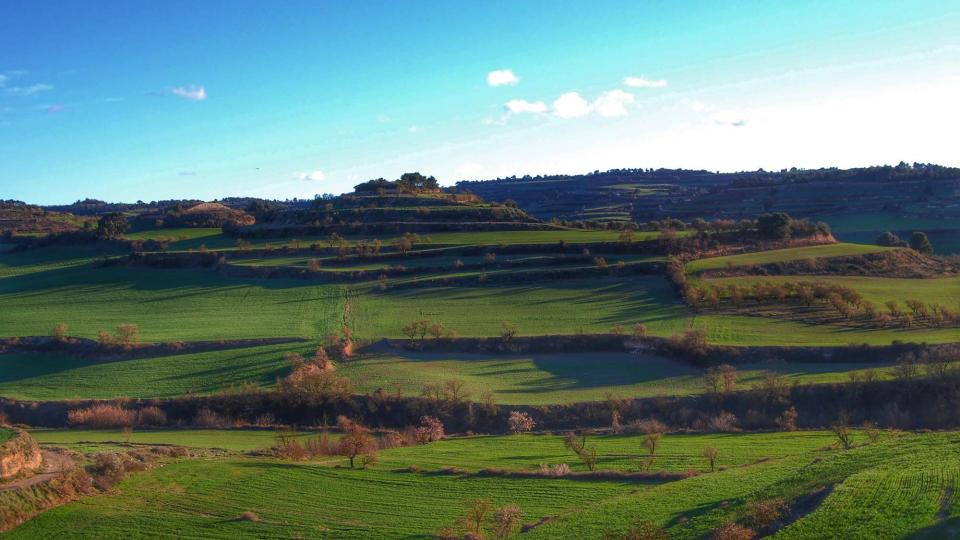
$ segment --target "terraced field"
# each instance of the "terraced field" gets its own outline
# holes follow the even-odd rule
[[[706,258],[693,261],[686,266],[687,272],[696,273],[706,270],[755,265],[759,265],[816,258],[823,258],[861,255],[889,250],[893,248],[862,244],[842,243],[763,251],[726,256]]]
[[[960,466],[955,450],[958,434],[886,435],[880,442],[867,444],[863,434],[853,434],[858,446],[848,451],[831,450],[832,435],[826,432],[729,435],[668,435],[661,441],[654,470],[700,470],[701,475],[677,481],[641,483],[617,480],[517,479],[472,474],[490,464],[529,471],[541,463],[575,463],[557,436],[462,437],[425,446],[384,451],[380,466],[367,470],[337,468],[328,459],[302,464],[255,458],[181,460],[125,480],[115,492],[97,497],[97,504],[72,503],[45,513],[10,533],[11,538],[53,537],[65,531],[78,538],[112,536],[139,537],[157,533],[218,538],[289,536],[352,538],[404,538],[425,536],[463,516],[466,501],[482,496],[497,505],[512,503],[522,508],[524,524],[551,517],[525,535],[534,538],[597,537],[608,531],[623,530],[641,518],[666,528],[673,538],[701,538],[725,523],[739,519],[747,501],[782,497],[789,503],[827,487],[833,491],[777,534],[786,538],[828,537],[841,530],[845,537],[895,538],[919,533],[941,538],[958,510],[952,491]],[[587,441],[598,448],[602,470],[631,468],[630,458],[643,455],[639,436],[596,436]],[[705,446],[718,448],[720,470],[711,473],[701,455]],[[445,474],[431,473],[443,467],[457,467],[463,471]],[[424,468],[422,473],[400,472],[413,463]],[[236,519],[246,511],[256,513],[258,521]]]
[[[138,429],[127,435],[118,430],[57,429],[30,429],[30,435],[41,445],[52,447],[62,447],[82,452],[103,451],[113,451],[129,448],[133,445],[169,445],[203,449],[217,449],[241,452],[260,450],[269,448],[276,443],[277,431],[270,429]],[[313,432],[301,432],[294,435],[298,440],[303,441],[317,435]]]
[[[418,354],[365,356],[340,365],[339,373],[353,380],[358,390],[371,393],[379,388],[391,392],[398,388],[406,395],[418,395],[425,384],[457,379],[463,381],[465,389],[476,400],[485,392],[491,392],[495,402],[522,405],[541,405],[605,400],[608,394],[620,396],[642,397],[701,394],[705,391],[702,379],[703,372],[686,364],[650,355],[607,353],[529,355],[525,356],[430,354]],[[832,363],[763,363],[738,365],[738,386],[747,389],[758,383],[767,371],[779,373],[792,383],[837,383],[849,380],[850,375],[872,370],[882,379],[888,376],[889,365],[879,364]]]
[[[289,352],[309,353],[310,344],[295,344],[264,346],[185,354],[172,354],[151,357],[108,361],[73,357],[60,353],[12,353],[0,355],[0,395],[11,398],[36,400],[91,399],[108,399],[122,396],[135,398],[174,397],[189,393],[206,394],[226,390],[244,383],[251,383],[268,388],[273,386],[277,378],[286,375],[291,368],[282,356]]]

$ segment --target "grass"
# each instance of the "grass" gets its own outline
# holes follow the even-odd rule
[[[380,355],[363,357],[341,365],[338,373],[353,380],[358,390],[367,393],[381,388],[391,393],[399,389],[406,395],[419,395],[423,385],[453,379],[462,380],[474,400],[480,399],[484,392],[490,392],[496,403],[523,405],[540,405],[604,400],[609,393],[619,397],[649,397],[665,395],[690,395],[703,393],[702,371],[682,363],[654,356],[617,353],[551,354],[516,356],[496,356],[417,353],[402,355]],[[791,383],[834,383],[848,381],[850,374],[875,368],[881,377],[886,376],[889,366],[873,364],[833,363],[764,363],[738,365],[739,387],[748,388],[760,381],[765,370],[780,373]]]
[[[708,258],[693,261],[686,266],[687,272],[696,273],[706,270],[719,269],[730,267],[757,265],[799,260],[860,255],[884,251],[892,248],[869,245],[845,243],[831,244],[781,249]]]
[[[916,299],[929,303],[938,303],[953,308],[960,306],[960,277],[921,279],[851,276],[743,276],[739,277],[711,279],[707,282],[723,286],[732,282],[749,287],[758,282],[775,283],[805,281],[830,283],[853,288],[881,308],[886,301],[893,300],[900,302],[902,308],[907,308],[902,304],[909,299]]]
[[[1,445],[14,437],[14,433],[12,430],[6,428],[0,427],[0,445]]]
[[[575,463],[558,436],[542,435],[456,438],[421,447],[383,451],[379,467],[368,470],[342,468],[342,457],[303,464],[242,457],[181,460],[130,477],[109,493],[50,510],[7,534],[12,538],[58,537],[66,534],[78,538],[181,536],[216,538],[289,537],[351,538],[424,538],[463,515],[466,501],[482,496],[497,505],[515,503],[523,510],[523,523],[534,523],[547,516],[555,518],[523,535],[527,538],[596,538],[611,530],[623,530],[641,518],[667,528],[672,539],[704,538],[725,522],[738,520],[747,501],[781,497],[790,503],[825,486],[836,486],[824,502],[778,533],[783,538],[861,538],[944,537],[959,510],[957,497],[951,497],[960,469],[955,450],[959,434],[888,435],[869,445],[862,434],[854,433],[856,447],[847,451],[832,450],[833,438],[827,431],[759,434],[667,435],[660,444],[654,470],[684,471],[691,468],[705,473],[679,481],[641,484],[609,480],[521,479],[476,476],[469,473],[490,466],[529,470],[541,463]],[[639,436],[589,436],[587,444],[598,448],[601,470],[632,468],[630,458],[644,454]],[[720,470],[709,474],[702,450],[709,445],[718,449]],[[441,467],[462,467],[466,475],[431,474]],[[255,512],[260,521],[236,520],[245,511]],[[399,472],[400,467],[420,465],[424,473]]]
[[[205,449],[218,449],[241,452],[270,448],[276,441],[277,432],[269,429],[135,429],[128,439],[120,430],[54,429],[30,429],[30,435],[39,443],[46,446],[64,447],[85,452],[96,451],[108,451],[131,444],[140,445],[171,445]],[[301,432],[296,435],[298,439],[303,440],[316,436],[311,432]]]
[[[122,396],[136,398],[173,397],[185,394],[208,394],[249,382],[264,387],[272,387],[277,377],[288,375],[290,369],[283,357],[285,353],[293,352],[306,353],[310,345],[294,344],[264,346],[186,354],[176,354],[116,361],[101,361],[48,353],[16,353],[0,354],[0,396],[16,399],[40,400],[93,399],[108,399]]]

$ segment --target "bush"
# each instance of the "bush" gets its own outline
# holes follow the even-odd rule
[[[752,540],[757,536],[755,531],[751,529],[735,523],[729,523],[714,531],[712,538],[714,540]]]
[[[127,410],[117,405],[109,404],[97,404],[87,408],[68,411],[68,421],[71,425],[75,425],[96,428],[105,428],[132,427],[136,422],[137,414],[133,411]]]
[[[746,524],[755,529],[765,529],[771,526],[787,512],[787,507],[783,499],[777,498],[759,501],[753,501],[746,504],[744,511],[744,516],[743,520]]]
[[[155,406],[148,406],[141,409],[137,412],[139,425],[162,426],[167,424],[167,415],[163,410]]]
[[[662,528],[650,522],[643,521],[638,523],[628,530],[624,532],[608,532],[604,534],[603,539],[606,540],[668,540],[670,535]]]
[[[737,426],[738,421],[735,415],[726,411],[722,411],[718,416],[711,419],[709,423],[709,430],[717,432],[735,432],[740,430]]]
[[[519,411],[511,411],[508,422],[511,432],[515,434],[531,432],[537,423],[532,418],[528,413]]]
[[[259,522],[260,520],[259,516],[255,513],[251,511],[244,511],[237,519],[238,521],[242,521]]]

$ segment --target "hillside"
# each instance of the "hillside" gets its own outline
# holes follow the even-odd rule
[[[671,217],[678,218],[732,219],[753,218],[762,213],[780,211],[833,224],[840,238],[869,243],[882,231],[891,230],[907,235],[913,230],[938,231],[944,253],[958,252],[955,237],[960,236],[960,170],[936,165],[902,164],[895,167],[874,167],[844,170],[838,169],[766,171],[727,173],[703,171],[658,169],[622,169],[578,175],[544,176],[458,182],[456,190],[474,193],[488,200],[503,201],[512,200],[532,215],[542,219],[557,218],[570,221],[634,221],[639,223]]]

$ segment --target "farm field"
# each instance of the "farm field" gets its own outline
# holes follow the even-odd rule
[[[74,357],[60,353],[46,353],[20,352],[0,355],[0,395],[10,398],[36,400],[90,399],[174,397],[189,393],[202,395],[225,390],[248,382],[266,388],[273,386],[277,378],[288,374],[290,367],[283,357],[290,352],[309,353],[311,348],[307,343],[238,348],[224,350],[104,361]]]
[[[63,447],[83,452],[112,450],[124,448],[134,445],[171,445],[202,449],[216,449],[243,452],[267,449],[274,445],[276,441],[277,431],[269,429],[136,429],[128,436],[119,430],[63,429],[32,429],[29,435],[41,445]],[[314,432],[299,432],[294,436],[301,441],[316,436]]]
[[[384,451],[382,464],[371,470],[342,469],[326,458],[314,463],[290,463],[261,458],[183,459],[123,481],[116,492],[96,497],[97,504],[74,503],[49,511],[11,532],[10,538],[48,537],[69,530],[72,537],[145,536],[157,531],[215,538],[285,535],[346,538],[426,536],[464,513],[466,501],[482,496],[497,505],[512,503],[521,507],[524,523],[534,523],[547,516],[556,517],[526,533],[534,538],[597,537],[609,531],[624,530],[641,517],[667,529],[672,538],[699,538],[739,516],[746,501],[782,497],[789,503],[825,487],[833,487],[824,500],[777,534],[786,538],[823,537],[838,529],[853,537],[900,537],[919,533],[937,537],[957,510],[956,501],[943,498],[960,470],[954,447],[959,441],[956,434],[886,435],[874,444],[855,432],[856,447],[846,451],[833,450],[829,432],[799,432],[795,433],[728,435],[668,435],[662,440],[656,464],[667,470],[700,469],[701,475],[669,482],[636,483],[612,480],[525,479],[477,476],[471,473],[491,463],[529,470],[541,463],[570,462],[570,456],[556,436],[475,437],[443,441],[420,448]],[[600,436],[587,439],[597,445],[603,466],[623,469],[631,456],[643,455],[638,436]],[[700,451],[710,444],[719,450],[721,470],[709,473]],[[462,474],[430,474],[440,467],[460,467]],[[424,473],[400,472],[399,466],[420,464]],[[248,511],[256,513],[258,521],[237,520],[237,516]]]
[[[475,401],[485,392],[491,392],[494,402],[518,405],[534,405],[602,401],[610,394],[617,396],[644,397],[700,394],[705,391],[702,379],[703,371],[683,363],[655,356],[617,353],[549,354],[518,356],[499,356],[411,353],[400,356],[394,355],[364,356],[341,365],[338,373],[353,380],[358,390],[367,393],[382,389],[390,393],[399,389],[406,395],[418,395],[424,385],[454,379],[463,380],[465,389]],[[851,375],[873,370],[881,380],[888,375],[889,366],[884,364],[824,363],[761,363],[737,365],[738,387],[746,390],[759,382],[768,370],[780,374],[790,383],[822,384],[846,382]]]
[[[854,276],[741,276],[737,277],[709,279],[708,282],[723,286],[734,282],[741,285],[751,286],[755,283],[764,282],[806,281],[831,283],[853,288],[859,292],[867,299],[881,307],[887,300],[895,300],[902,304],[909,299],[916,299],[928,303],[938,303],[951,307],[960,306],[960,277],[955,277],[924,279],[914,279]]]
[[[698,259],[686,265],[686,270],[692,274],[706,270],[721,269],[729,267],[760,265],[781,262],[819,258],[839,257],[875,253],[893,249],[886,247],[861,244],[843,243],[821,245],[763,251],[726,256]]]

